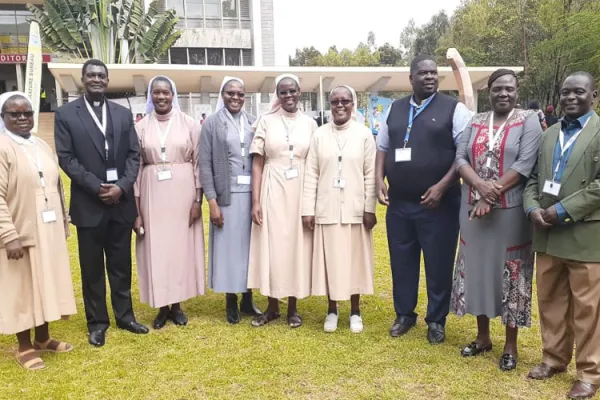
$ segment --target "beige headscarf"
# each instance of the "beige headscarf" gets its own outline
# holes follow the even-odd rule
[[[330,96],[337,90],[341,88],[344,88],[348,90],[351,94],[353,102],[353,109],[351,118],[356,121],[360,123],[364,123],[364,119],[363,121],[360,120],[361,116],[358,111],[358,104],[357,106],[358,100],[357,95],[354,89],[351,87],[347,85],[339,85],[330,91]]]

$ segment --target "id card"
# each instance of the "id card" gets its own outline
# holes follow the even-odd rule
[[[118,175],[117,170],[116,168],[106,169],[106,176],[107,182],[116,182],[118,179]]]
[[[51,223],[56,221],[57,220],[57,216],[55,210],[51,209],[52,210],[46,210],[41,213],[41,215],[43,223]]]
[[[345,188],[346,184],[346,182],[344,179],[334,178],[333,186],[334,188],[338,188],[342,189]]]
[[[544,193],[552,195],[558,197],[560,191],[561,185],[560,183],[554,181],[548,180],[546,180],[544,184],[543,191]]]
[[[172,171],[169,169],[166,170],[158,171],[158,181],[172,180]]]
[[[237,179],[237,183],[241,185],[250,185],[251,183],[251,176],[249,175],[238,175]]]
[[[299,172],[297,168],[292,168],[285,170],[285,176],[287,180],[298,178],[299,174]]]
[[[395,150],[395,162],[407,162],[411,161],[411,148],[401,148]]]

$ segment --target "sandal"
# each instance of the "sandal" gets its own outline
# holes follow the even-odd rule
[[[35,349],[41,352],[60,353],[64,353],[72,351],[74,347],[70,343],[62,342],[52,338],[49,338],[46,342],[42,342],[34,341],[34,349]]]
[[[461,355],[464,357],[470,357],[479,355],[488,352],[492,350],[492,345],[491,343],[485,346],[480,346],[480,344],[474,341],[461,350]]]
[[[254,327],[261,327],[272,321],[276,320],[276,319],[280,318],[281,314],[277,312],[266,311],[265,313],[255,317],[253,319],[250,324]]]
[[[295,329],[293,328],[298,328],[302,326],[303,322],[301,316],[297,313],[295,313],[291,315],[288,315],[287,320],[289,327]]]
[[[44,369],[45,365],[43,361],[37,354],[36,349],[30,349],[23,352],[17,352],[15,355],[15,360],[18,364],[20,366],[25,369],[29,371],[34,371]],[[24,360],[30,355],[34,355],[36,356],[26,361]]]

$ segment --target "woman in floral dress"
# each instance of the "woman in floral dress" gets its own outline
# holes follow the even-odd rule
[[[506,329],[506,339],[503,353],[498,366],[506,372],[517,367],[517,336],[519,327],[529,327],[531,322],[531,301],[534,259],[531,246],[532,227],[522,207],[524,185],[534,167],[542,131],[536,113],[515,108],[518,97],[516,76],[513,71],[502,69],[493,73],[488,82],[492,111],[475,115],[471,123],[463,133],[456,157],[456,165],[463,182],[460,222],[461,236],[452,293],[451,310],[458,315],[470,314],[477,316],[478,334],[474,341],[462,349],[461,354],[466,357],[478,355],[490,350],[492,346],[489,329],[490,318],[501,317]]]

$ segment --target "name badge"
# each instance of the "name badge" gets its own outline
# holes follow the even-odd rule
[[[487,168],[491,168],[492,166],[492,159],[491,157],[487,157],[486,162],[486,166]]]
[[[172,180],[172,171],[170,170],[161,170],[163,171],[158,171],[158,181]]]
[[[395,162],[407,162],[411,161],[411,148],[401,148],[395,150]]]
[[[299,174],[299,172],[297,168],[292,168],[285,170],[285,176],[287,180],[298,178]]]
[[[241,185],[250,185],[251,183],[251,176],[249,175],[238,175],[237,179],[237,183]]]
[[[41,213],[41,215],[43,223],[51,223],[56,221],[57,220],[57,216],[55,210],[46,210]]]
[[[560,183],[554,181],[548,180],[546,180],[543,188],[543,192],[547,194],[549,194],[558,197],[560,191],[561,185]]]
[[[107,182],[114,182],[118,181],[118,175],[117,170],[116,168],[106,169],[106,176]]]
[[[334,188],[338,188],[342,189],[345,188],[346,184],[346,182],[344,179],[334,178],[333,186]]]

